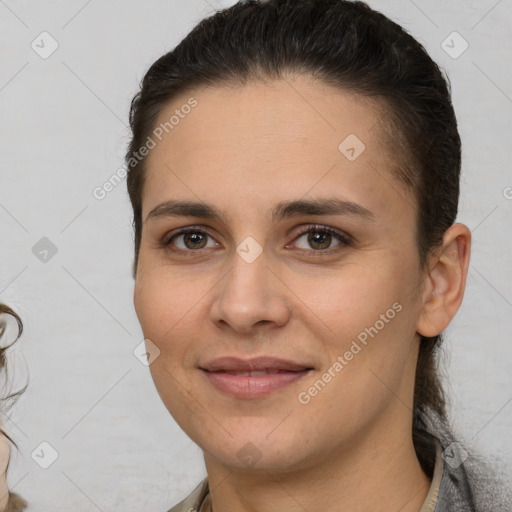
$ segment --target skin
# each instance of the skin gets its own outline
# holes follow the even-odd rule
[[[0,511],[4,511],[7,506],[9,499],[9,494],[7,483],[7,476],[6,469],[10,454],[10,450],[9,443],[7,439],[4,435],[0,433]]]
[[[149,153],[143,198],[143,230],[134,291],[135,309],[144,334],[161,351],[149,368],[163,403],[184,431],[203,449],[214,511],[312,510],[335,511],[419,511],[431,484],[415,456],[411,434],[413,388],[420,333],[429,337],[443,331],[457,311],[463,296],[469,259],[470,231],[459,223],[446,231],[443,245],[433,253],[426,268],[421,268],[415,238],[417,209],[413,194],[392,174],[397,159],[392,146],[386,143],[378,123],[383,113],[379,105],[297,74],[282,80],[196,89],[174,99],[162,112],[157,123],[164,122],[193,95],[199,104]],[[216,391],[198,368],[207,361],[227,354],[245,358],[270,354],[315,368],[304,379],[263,398],[239,399]],[[269,213],[279,201],[335,197],[359,204],[372,213],[372,219],[353,214],[301,215],[274,222]],[[298,395],[313,385],[351,345],[359,333],[371,326],[397,302],[403,307],[307,405],[299,402]],[[225,213],[221,220],[165,216],[145,219],[156,206],[171,199],[210,202]],[[311,224],[332,227],[354,239],[347,246],[334,237],[311,239],[299,232]],[[349,161],[337,148],[349,134],[355,134],[367,147],[355,161]],[[250,235],[264,251],[250,264],[235,250]],[[165,247],[171,235],[190,225],[209,235],[202,243],[178,235]],[[252,466],[240,455],[250,442],[257,461]]]

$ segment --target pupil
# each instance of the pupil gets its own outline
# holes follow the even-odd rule
[[[197,248],[198,242],[201,243],[201,241],[204,241],[202,235],[197,233],[194,233],[190,234],[186,234],[185,237],[185,242],[188,246],[187,241],[192,241],[191,245],[196,247],[192,248]]]
[[[319,249],[324,249],[328,247],[329,245],[329,238],[331,235],[327,233],[314,232],[314,234],[311,234],[309,238],[309,242],[313,244],[318,243],[322,245]],[[321,241],[322,237],[324,238],[324,243],[323,245]],[[325,243],[325,238],[327,241],[327,243]],[[318,239],[320,236],[320,240]]]

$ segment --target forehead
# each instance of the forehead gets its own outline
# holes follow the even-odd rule
[[[338,151],[338,143],[348,135],[354,135],[371,145],[380,142],[378,125],[383,116],[382,106],[378,101],[347,91],[332,87],[304,75],[295,76],[279,79],[249,82],[245,84],[225,84],[221,86],[209,86],[192,90],[177,97],[161,111],[156,124],[164,130],[161,137],[179,144],[182,152],[194,150],[196,156],[201,148],[194,147],[194,139],[199,140],[211,149],[234,145],[270,147],[279,144],[305,142],[304,152],[312,152],[313,146],[320,151]],[[197,104],[193,109],[186,106],[193,98]],[[165,130],[171,119],[173,126]],[[193,129],[194,138],[189,138]],[[295,152],[301,152],[298,146]]]
[[[171,189],[174,197],[200,199],[258,207],[267,201],[279,202],[285,198],[295,199],[309,193],[315,195],[338,190],[339,194],[363,204],[373,203],[372,207],[384,206],[393,192],[403,196],[407,192],[398,181],[389,188],[389,182],[395,180],[391,171],[395,163],[392,149],[381,134],[382,111],[378,103],[355,94],[333,88],[303,75],[264,82],[249,82],[243,85],[227,85],[194,89],[177,97],[161,111],[155,126],[159,134],[146,162],[146,182],[143,199],[143,218],[158,201],[165,201]]]

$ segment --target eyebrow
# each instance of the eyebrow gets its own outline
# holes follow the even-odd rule
[[[375,220],[374,214],[371,211],[359,204],[354,202],[334,197],[330,198],[321,198],[305,199],[290,201],[284,201],[279,203],[272,209],[271,216],[273,222],[278,222],[283,219],[303,215],[341,215],[358,216],[368,220]],[[164,217],[184,217],[188,216],[220,221],[224,218],[223,212],[213,205],[203,202],[181,201],[170,200],[157,205],[147,216],[146,221],[153,219]]]

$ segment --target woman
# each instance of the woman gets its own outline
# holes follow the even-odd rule
[[[456,442],[448,426],[443,390],[435,366],[442,333],[461,305],[469,263],[471,235],[467,226],[456,222],[461,158],[460,139],[446,79],[421,45],[395,23],[363,3],[338,0],[243,1],[202,21],[175,49],[154,62],[132,103],[130,120],[133,135],[126,158],[135,232],[134,306],[147,342],[151,374],[164,404],[180,426],[202,448],[208,477],[172,511],[275,510],[362,510],[399,511],[509,510],[510,502],[473,454]]]
[[[10,460],[10,451],[9,442],[16,444],[0,426],[0,463],[1,467],[0,472],[0,511],[5,512],[13,512],[25,510],[27,503],[22,497],[15,493],[9,491],[6,478]],[[7,367],[6,352],[17,340],[20,337],[23,330],[23,325],[19,316],[8,306],[0,303],[0,340],[2,340],[6,325],[3,315],[10,315],[16,320],[18,328],[18,335],[11,345],[0,347],[0,372],[4,372],[6,381],[8,374]],[[10,400],[12,405],[12,399],[14,399],[25,391],[26,387],[15,393],[11,394],[2,399],[2,412],[5,412],[10,406],[3,405]]]

